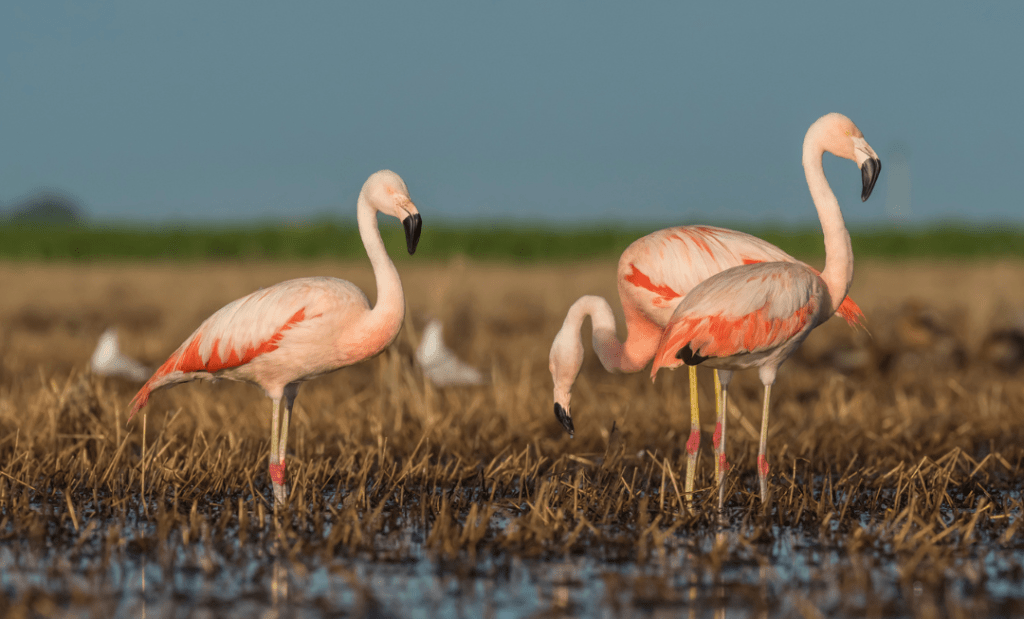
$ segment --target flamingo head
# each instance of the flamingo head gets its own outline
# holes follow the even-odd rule
[[[808,132],[808,138],[815,132],[819,132],[825,150],[837,156],[855,161],[862,173],[862,201],[867,201],[880,174],[881,166],[880,160],[875,152],[866,141],[861,131],[848,117],[838,113],[830,113],[816,121]]]
[[[555,416],[570,436],[574,436],[574,428],[570,412],[571,390],[582,366],[584,355],[584,349],[578,332],[567,326],[563,326],[554,339],[549,356],[549,369],[551,373],[554,385],[554,408]]]
[[[412,255],[415,251],[420,237],[422,221],[418,210],[411,200],[406,184],[398,174],[388,170],[381,170],[370,176],[362,188],[360,198],[366,200],[375,210],[397,218],[402,221],[405,231],[408,252]]]

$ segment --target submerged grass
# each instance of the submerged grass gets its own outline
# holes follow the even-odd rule
[[[663,372],[654,385],[644,375],[608,376],[590,354],[573,395],[576,439],[568,440],[552,414],[546,351],[570,301],[585,291],[615,295],[611,265],[577,265],[568,271],[456,265],[403,270],[411,312],[397,343],[377,359],[308,383],[300,391],[291,427],[288,467],[292,490],[287,508],[273,513],[267,472],[269,404],[255,388],[240,384],[190,385],[155,394],[145,414],[126,427],[125,405],[137,386],[90,375],[83,367],[103,323],[119,323],[126,350],[152,364],[161,361],[209,310],[266,281],[285,279],[288,269],[317,272],[316,266],[218,266],[196,273],[173,268],[36,267],[2,273],[7,289],[27,292],[0,302],[4,355],[0,369],[0,558],[8,574],[42,572],[40,577],[0,582],[0,612],[110,606],[112,593],[128,588],[126,566],[143,564],[152,582],[175,588],[173,574],[190,574],[215,584],[224,573],[259,580],[245,565],[343,574],[353,594],[345,612],[370,615],[378,597],[353,571],[354,562],[401,564],[431,557],[438,569],[467,579],[504,573],[512,560],[562,561],[582,556],[606,566],[637,564],[658,568],[625,575],[611,566],[599,570],[606,602],[637,608],[740,604],[785,614],[928,615],[927,609],[1010,614],[1024,610],[1024,545],[1021,537],[1024,383],[990,366],[978,346],[991,307],[965,294],[960,309],[977,320],[948,321],[903,343],[901,333],[918,325],[898,308],[908,289],[864,287],[890,277],[884,268],[864,267],[854,292],[887,351],[910,361],[863,364],[845,376],[829,365],[829,351],[880,347],[831,323],[809,340],[807,352],[786,365],[775,388],[769,445],[772,501],[763,506],[757,495],[756,453],[761,391],[755,376],[740,376],[731,390],[726,526],[719,522],[712,485],[710,377],[702,376],[704,439],[694,504],[681,495],[689,430],[685,373]],[[490,384],[480,389],[437,390],[425,382],[411,359],[423,315],[443,317],[451,345],[466,359],[489,370]],[[957,274],[921,265],[900,276],[943,282]],[[965,352],[953,366],[945,362],[942,332],[962,342]],[[943,299],[953,287],[984,284],[982,270],[921,300]],[[329,265],[367,290],[364,266]],[[744,565],[762,575],[752,582],[731,575]],[[47,292],[34,296],[31,282],[42,280]],[[1013,305],[1015,293],[988,292]],[[954,311],[935,302],[938,317]]]

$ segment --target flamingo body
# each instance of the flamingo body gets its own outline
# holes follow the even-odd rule
[[[652,379],[661,367],[675,368],[688,362],[691,366],[704,361],[711,368],[734,370],[779,363],[792,353],[813,329],[831,316],[831,303],[827,288],[819,275],[804,265],[780,262],[769,262],[726,270],[711,277],[694,288],[676,307],[664,332],[652,366]]]
[[[400,312],[379,329],[364,329],[362,324],[371,309],[368,298],[352,283],[332,277],[311,277],[287,281],[257,291],[228,304],[206,319],[157,370],[136,396],[131,411],[132,415],[145,405],[153,390],[195,380],[223,378],[253,383],[264,389],[270,398],[281,398],[286,385],[305,381],[372,357],[379,353],[397,337],[405,312]]]

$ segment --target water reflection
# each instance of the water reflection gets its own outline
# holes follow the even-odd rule
[[[287,602],[288,598],[288,574],[280,559],[275,558],[273,562],[273,567],[271,579],[271,603],[275,613],[271,616],[276,619],[279,607]]]
[[[526,560],[501,554],[487,555],[475,562],[435,559],[413,543],[413,560],[382,562],[369,557],[305,557],[286,554],[276,540],[249,543],[225,553],[201,541],[160,553],[118,551],[108,556],[67,557],[58,552],[33,550],[27,543],[6,541],[0,548],[0,599],[9,614],[22,608],[26,613],[137,617],[204,614],[220,617],[308,617],[336,614],[358,617],[706,617],[740,619],[759,617],[817,615],[854,617],[867,615],[910,616],[917,612],[938,612],[948,606],[969,607],[978,596],[1011,614],[1024,600],[1024,564],[1020,551],[996,548],[980,558],[963,557],[932,580],[902,583],[898,563],[875,554],[846,555],[793,531],[777,531],[755,540],[736,528],[673,537],[656,560],[644,564],[602,561],[589,556],[570,556],[549,560]],[[131,540],[120,548],[141,547]]]

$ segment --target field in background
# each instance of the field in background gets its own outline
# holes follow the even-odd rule
[[[144,260],[303,259],[360,259],[365,255],[353,223],[325,222],[295,225],[268,224],[261,226],[196,229],[164,225],[151,228],[0,225],[0,259],[33,260]],[[526,227],[503,224],[460,226],[432,222],[428,217],[417,254],[418,259],[446,260],[460,255],[475,260],[533,262],[615,258],[633,241],[656,227],[633,229],[618,227]],[[972,227],[950,224],[920,229],[899,227],[853,230],[853,247],[858,258],[1024,258],[1024,230],[1010,227]],[[816,226],[793,231],[755,225],[726,226],[757,235],[798,257],[811,258],[824,255],[821,232]],[[404,247],[401,228],[391,218],[382,218],[382,234],[389,247]],[[399,262],[407,257],[395,256]]]
[[[88,264],[0,263],[0,565],[0,612],[88,609],[104,615],[183,607],[241,616],[272,608],[368,616],[419,608],[480,614],[514,609],[579,614],[607,607],[629,612],[729,609],[732,617],[763,610],[775,615],[928,616],[933,612],[1014,614],[1024,610],[1024,544],[1021,539],[1024,387],[1018,365],[994,333],[1020,327],[1024,311],[1024,265],[1016,261],[859,263],[852,295],[867,313],[871,338],[834,320],[815,332],[782,371],[775,389],[769,448],[773,499],[769,510],[759,507],[755,463],[761,392],[755,375],[740,375],[730,393],[728,527],[719,531],[713,512],[710,375],[701,372],[704,434],[696,504],[689,510],[680,494],[689,426],[685,372],[608,376],[590,352],[572,398],[577,437],[570,441],[554,418],[546,353],[570,303],[587,292],[615,299],[614,258],[583,263],[520,266],[462,260],[419,262],[420,255],[399,264],[410,311],[395,346],[376,359],[308,383],[300,390],[290,436],[291,509],[274,517],[268,508],[269,403],[254,387],[230,383],[185,385],[154,395],[144,417],[126,427],[124,409],[138,385],[91,376],[84,367],[100,332],[117,325],[126,353],[157,365],[212,311],[255,288],[302,275],[332,275],[351,280],[374,298],[372,272],[364,261]],[[424,383],[411,358],[420,329],[429,315],[443,319],[450,347],[491,377],[487,387],[440,391]]]

